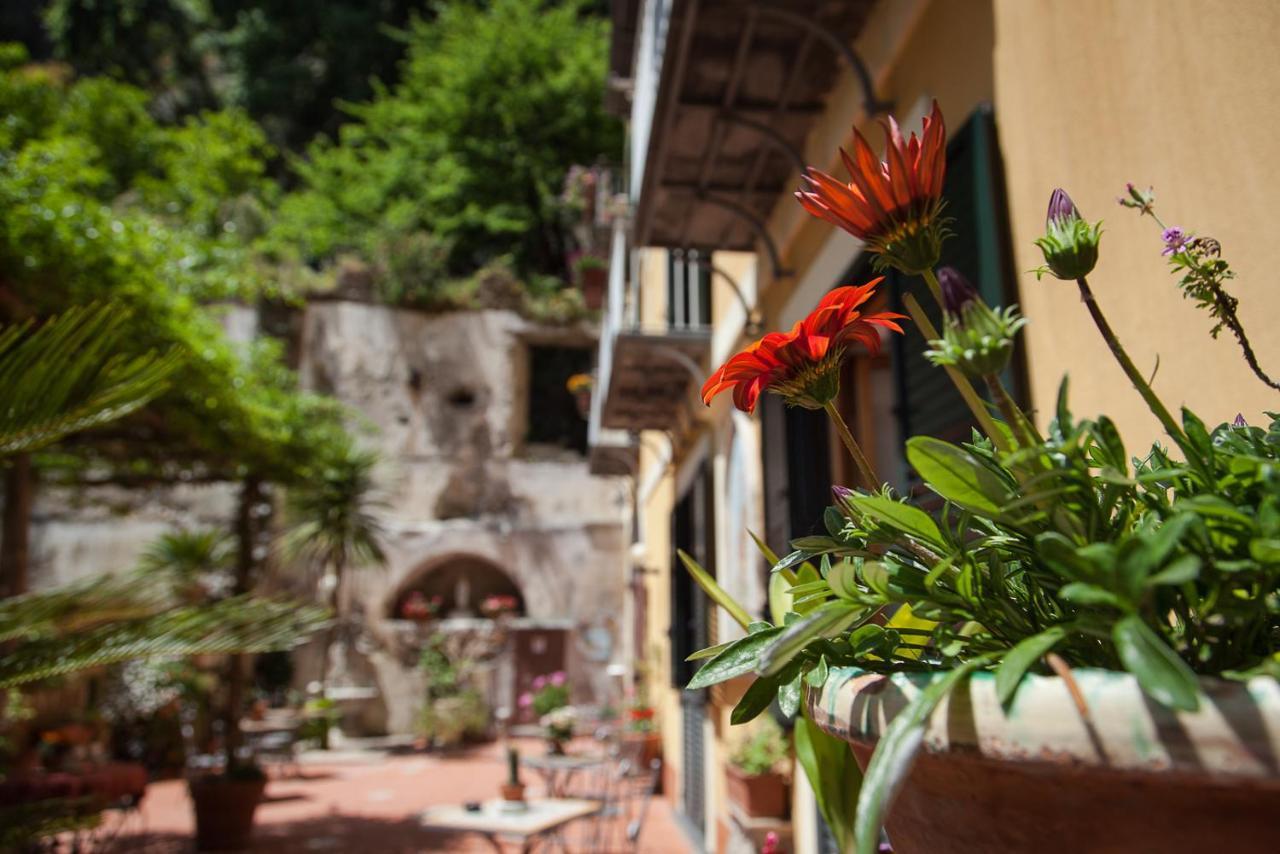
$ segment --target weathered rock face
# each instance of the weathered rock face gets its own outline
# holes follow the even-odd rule
[[[590,346],[589,332],[536,327],[507,310],[431,315],[356,302],[313,302],[302,317],[298,369],[303,386],[338,397],[357,413],[359,440],[380,452],[384,461],[376,475],[384,508],[386,567],[350,571],[345,595],[356,627],[341,633],[332,684],[362,697],[375,687],[381,697],[351,711],[369,729],[410,732],[422,703],[423,685],[412,650],[404,647],[406,621],[395,619],[397,604],[408,590],[428,584],[432,572],[459,562],[482,564],[509,581],[523,603],[523,625],[567,628],[566,663],[582,703],[604,699],[606,663],[617,655],[624,596],[620,567],[626,546],[627,492],[624,480],[589,476],[584,458],[572,450],[526,443],[529,420],[538,418],[540,402],[529,397],[530,346]],[[234,484],[132,492],[102,488],[77,492],[40,491],[33,534],[33,581],[42,587],[103,571],[128,569],[153,537],[174,527],[229,526],[236,508]],[[299,684],[318,678],[318,658],[313,647],[295,656]],[[515,682],[508,668],[497,687],[497,703],[512,703]],[[290,574],[313,584],[314,570]]]
[[[530,446],[523,442],[529,419],[538,417],[538,402],[527,399],[529,344],[587,344],[582,334],[536,328],[509,311],[491,311],[430,315],[350,302],[312,304],[305,317],[300,374],[305,385],[331,394],[358,410],[371,428],[362,439],[379,450],[385,461],[379,479],[386,493],[387,567],[351,573],[349,593],[369,636],[379,639],[367,655],[377,673],[391,731],[409,731],[422,696],[421,683],[404,657],[391,654],[395,604],[406,589],[422,583],[433,571],[460,561],[482,561],[506,574],[518,589],[528,621],[571,628],[567,659],[572,682],[583,687],[582,701],[604,698],[604,667],[618,642],[623,599],[622,579],[617,571],[625,550],[626,487],[623,481],[589,476],[584,459],[573,452]],[[509,691],[499,690],[498,702],[510,702]]]

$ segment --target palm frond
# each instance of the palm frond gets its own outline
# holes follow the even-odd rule
[[[386,560],[381,543],[385,532],[377,514],[384,504],[376,498],[373,476],[378,460],[377,454],[358,449],[348,442],[332,450],[332,455],[309,482],[289,490],[289,516],[294,523],[281,542],[287,557],[307,559],[338,566],[382,565]]]
[[[327,610],[290,601],[241,596],[205,605],[174,608],[145,616],[106,622],[88,630],[21,640],[0,658],[0,688],[12,687],[132,659],[232,653],[254,653],[292,648],[329,622]]]
[[[32,322],[11,325],[0,332],[0,388],[5,390],[0,407],[0,457],[34,450],[69,434],[113,420],[135,411],[165,390],[168,377],[182,360],[176,353],[120,356],[126,312],[108,305],[73,308],[37,326]]]

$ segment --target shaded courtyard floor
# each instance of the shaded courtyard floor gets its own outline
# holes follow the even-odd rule
[[[369,751],[340,751],[305,755],[295,776],[272,769],[264,803],[258,808],[252,851],[291,854],[298,852],[493,852],[493,847],[478,836],[429,834],[418,826],[418,812],[429,806],[494,798],[505,777],[505,757],[501,743],[491,743],[447,755]],[[194,819],[185,783],[179,779],[151,783],[138,815],[125,822],[115,850],[159,854],[193,851]],[[648,853],[693,851],[687,838],[676,824],[669,801],[655,795],[640,836],[639,851]],[[534,774],[524,772],[532,795],[541,795],[540,781]],[[536,741],[522,744],[522,753],[542,750]],[[518,845],[508,843],[507,850],[518,851]],[[568,835],[571,849],[575,838],[572,830]]]

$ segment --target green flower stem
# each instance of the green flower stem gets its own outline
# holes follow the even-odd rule
[[[1198,453],[1187,438],[1173,416],[1135,366],[1115,334],[1097,302],[1085,277],[1076,280],[1082,299],[1101,335],[1122,368],[1151,411],[1161,423],[1167,433],[1185,454],[1188,461],[1207,477],[1208,472]],[[1213,482],[1210,477],[1205,483]]]
[[[986,404],[977,393],[963,373],[953,366],[948,365],[943,367],[981,427],[983,431],[999,450],[1006,452],[1011,451],[1005,434],[999,430],[987,409]],[[903,299],[908,312],[927,341],[938,340],[942,337],[928,319],[918,302],[912,294],[906,294]],[[932,280],[936,288],[936,278],[930,270],[925,276],[927,282]]]
[[[853,459],[864,487],[870,492],[876,492],[880,487],[882,482],[877,476],[871,464],[854,438],[847,425],[835,406],[833,401],[829,401],[824,404],[824,409],[834,424],[841,439]]]
[[[921,272],[922,277],[926,283],[940,310],[945,310],[945,305],[942,294],[941,287],[934,270],[930,267]]]
[[[1028,417],[1011,398],[998,375],[989,373],[983,379],[997,407],[1013,430],[1019,442],[1028,448],[1041,446],[1043,438]]]

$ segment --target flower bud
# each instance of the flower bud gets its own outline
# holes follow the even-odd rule
[[[961,314],[948,316],[943,339],[930,341],[931,349],[924,354],[935,365],[956,367],[968,376],[977,379],[1000,373],[1008,365],[1013,351],[1014,337],[1026,323],[1026,319],[1020,316],[1015,305],[1000,311],[993,310],[976,296],[964,304]]]
[[[967,305],[977,299],[978,295],[975,289],[961,273],[952,267],[942,267],[936,272],[941,291],[944,309],[950,315],[959,317]]]
[[[1074,203],[1063,188],[1055,188],[1051,195],[1046,218],[1046,226],[1052,224],[1054,220],[1080,218],[1080,214]]]
[[[1069,280],[1078,279],[1088,275],[1096,265],[1101,231],[1101,222],[1091,225],[1084,220],[1066,192],[1059,188],[1051,196],[1046,221],[1046,234],[1035,241],[1044,253],[1047,271],[1060,279]]]
[[[1236,428],[1244,428],[1248,426],[1247,422],[1242,413],[1238,413],[1235,417],[1231,425]]]

